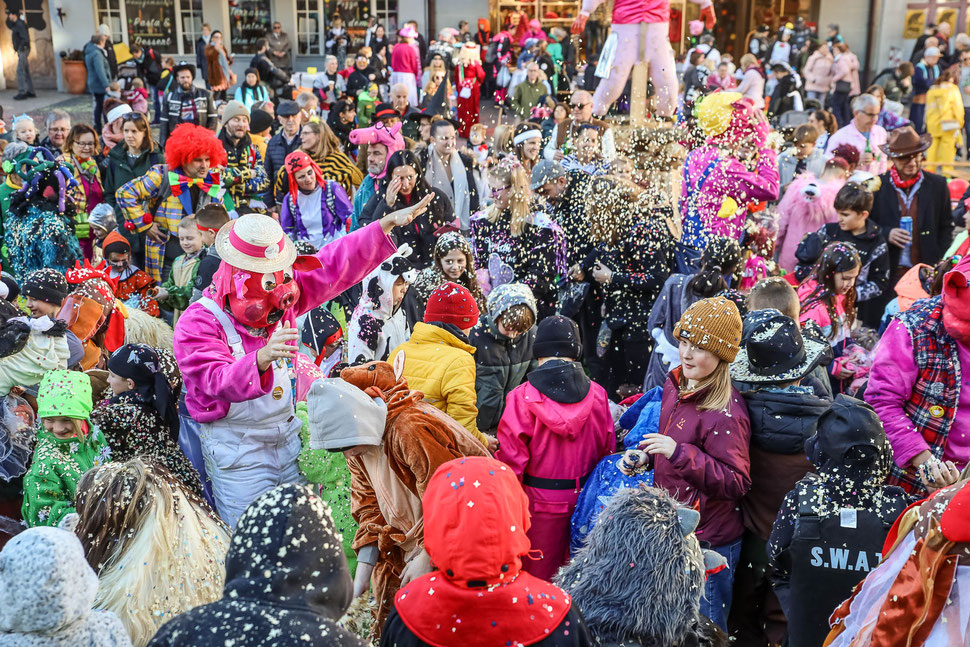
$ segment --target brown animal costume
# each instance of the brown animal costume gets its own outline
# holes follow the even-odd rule
[[[359,455],[348,456],[347,463],[351,473],[351,511],[359,526],[352,546],[360,554],[361,548],[377,545],[379,555],[371,579],[378,606],[371,637],[376,643],[393,603],[394,595],[400,587],[401,575],[408,561],[421,554],[424,546],[421,500],[430,479],[440,465],[455,458],[487,455],[485,448],[462,426],[432,405],[425,403],[421,391],[411,391],[401,375],[404,355],[398,355],[394,368],[386,362],[373,362],[344,369],[340,378],[374,398],[381,398],[387,406],[386,423],[380,445]],[[311,410],[311,438],[318,439],[318,430]],[[325,387],[326,380],[315,383],[311,393],[311,408],[314,392]]]

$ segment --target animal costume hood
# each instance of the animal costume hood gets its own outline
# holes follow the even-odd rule
[[[387,162],[392,154],[405,148],[405,142],[401,130],[403,123],[399,123],[388,128],[384,126],[383,122],[377,122],[373,127],[352,130],[348,136],[350,142],[356,146],[363,144],[383,144],[388,149],[384,168],[379,175],[371,175],[376,180],[382,179],[386,173]]]
[[[410,286],[418,276],[408,259],[412,251],[410,245],[404,244],[398,250],[365,278],[362,284],[364,296],[354,310],[348,332],[348,358],[352,362],[374,359],[386,359],[389,351],[407,340],[409,335],[405,314],[400,305],[395,308],[393,304],[393,286],[400,276]]]

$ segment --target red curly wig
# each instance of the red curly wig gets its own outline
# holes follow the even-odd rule
[[[166,163],[170,169],[180,168],[185,164],[201,156],[205,155],[209,156],[211,168],[224,167],[227,163],[227,157],[222,144],[213,132],[203,127],[186,123],[177,126],[168,138],[165,145],[165,157]]]

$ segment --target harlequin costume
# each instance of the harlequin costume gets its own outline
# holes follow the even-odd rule
[[[103,247],[105,259],[112,253],[128,253],[129,263],[120,273],[105,260],[96,268],[106,273],[113,280],[115,287],[114,293],[117,298],[133,307],[140,309],[155,317],[161,316],[159,306],[154,296],[157,291],[157,282],[144,271],[130,264],[131,254],[131,245],[123,236],[116,231],[112,231],[104,240]]]
[[[734,92],[716,92],[703,99],[695,108],[695,115],[704,132],[706,143],[690,152],[684,164],[681,204],[683,228],[682,243],[701,249],[705,247],[709,236],[721,236],[741,240],[749,205],[764,200],[777,200],[780,188],[780,178],[775,150],[769,146],[767,139],[771,127],[765,122],[755,123],[753,118],[757,110],[749,100]],[[741,141],[758,154],[752,170],[736,158],[736,154],[724,152],[737,146]]]
[[[293,244],[273,218],[251,213],[230,222],[220,230],[215,245],[222,262],[203,298],[188,307],[175,327],[175,353],[184,379],[188,414],[199,423],[203,454],[219,515],[233,527],[240,514],[258,495],[282,483],[302,481],[298,468],[300,422],[294,415],[294,401],[289,367],[277,361],[265,372],[258,371],[256,355],[279,325],[295,326],[296,318],[354,285],[396,248],[377,222],[325,246],[317,255],[299,257]],[[277,286],[267,291],[263,276],[272,275]]]
[[[314,383],[309,398],[312,447],[332,450],[359,445],[372,446],[365,453],[346,459],[351,475],[351,500],[354,517],[359,525],[353,544],[360,563],[375,564],[371,580],[378,605],[372,632],[376,643],[400,585],[401,574],[408,562],[421,554],[424,547],[421,497],[436,469],[443,463],[455,458],[486,455],[485,447],[457,422],[425,402],[421,392],[411,390],[400,376],[401,362],[394,369],[387,362],[371,362],[342,370],[340,380],[324,380]],[[365,418],[363,407],[356,407],[362,412],[353,416],[335,416],[333,410],[340,402],[348,385],[375,399],[385,415],[383,421],[378,414]],[[357,422],[356,427],[347,421],[352,417]]]
[[[191,124],[180,124],[166,141],[165,150],[166,164],[155,165],[143,176],[130,181],[119,189],[116,194],[118,207],[124,215],[126,229],[132,232],[147,232],[155,223],[167,239],[167,243],[158,243],[149,238],[145,239],[145,271],[156,281],[163,281],[163,270],[181,253],[177,236],[178,222],[185,216],[192,216],[202,207],[212,202],[224,204],[229,212],[234,210],[234,205],[223,184],[219,168],[226,165],[227,157],[221,143],[210,130]],[[211,168],[205,178],[189,178],[182,171],[182,166],[201,155],[209,156]]]

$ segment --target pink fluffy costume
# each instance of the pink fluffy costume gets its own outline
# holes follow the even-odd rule
[[[704,98],[695,108],[695,114],[706,139],[706,143],[690,152],[684,165],[682,193],[680,203],[683,227],[682,243],[704,250],[709,236],[729,237],[739,241],[742,236],[749,205],[765,200],[777,200],[781,188],[776,151],[766,143],[771,128],[763,118],[757,119],[758,108],[737,92],[717,92]],[[753,170],[736,158],[741,149],[756,154]]]
[[[613,9],[611,30],[616,36],[615,48],[611,53],[613,57],[608,78],[604,78],[598,86],[593,99],[593,110],[595,115],[602,116],[606,114],[613,102],[619,98],[635,64],[642,61],[649,64],[649,74],[657,94],[657,115],[671,117],[676,109],[678,86],[674,55],[669,40],[670,0],[615,0]],[[604,0],[583,0],[581,13],[573,27],[574,34],[580,31],[586,20]],[[715,22],[712,0],[690,0],[701,7],[706,26],[711,29]],[[609,43],[601,55],[608,56]]]
[[[300,419],[295,416],[291,372],[287,362],[276,360],[262,373],[257,366],[257,354],[280,325],[294,326],[296,318],[359,282],[397,249],[379,223],[373,223],[327,245],[315,256],[297,256],[292,242],[286,237],[277,221],[257,213],[234,220],[220,231],[215,244],[223,260],[203,298],[189,306],[175,326],[175,355],[184,378],[187,412],[199,423],[202,450],[218,513],[231,527],[254,498],[282,483],[303,481],[296,464],[300,450]]]

